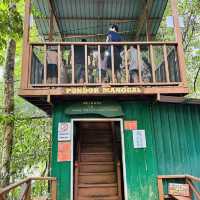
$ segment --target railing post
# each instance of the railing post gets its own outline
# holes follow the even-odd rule
[[[5,198],[3,194],[1,194],[0,195],[0,200],[5,200]],[[1,193],[1,189],[0,188],[0,193]]]
[[[30,87],[31,81],[31,76],[32,72],[31,74],[32,70],[32,61],[33,47],[32,45],[28,46],[30,47],[29,50],[29,57],[28,72],[28,87]]]
[[[115,83],[115,73],[114,64],[115,66],[114,59],[114,55],[115,57],[114,52],[114,47],[115,46],[111,45],[111,62],[112,76],[112,83]]]
[[[31,200],[31,179],[30,179],[26,182],[26,186],[27,188],[25,190],[24,199],[27,200]],[[23,198],[22,197],[22,199],[23,199]]]
[[[102,80],[101,69],[101,62],[102,64],[101,60],[101,56],[100,45],[98,45],[98,65],[99,69],[98,67],[99,73],[99,83],[103,82],[100,80]]]
[[[174,29],[176,40],[178,44],[177,48],[178,56],[180,71],[181,80],[186,86],[186,72],[185,68],[186,66],[183,47],[182,33],[181,32],[179,23],[179,19],[177,7],[177,0],[171,0],[171,5],[173,17],[174,27]]]
[[[71,53],[72,57],[71,55],[72,63],[72,84],[76,83],[75,82],[75,63],[74,58],[75,60],[74,55],[74,45],[71,45]]]
[[[117,162],[117,174],[118,188],[119,200],[122,200],[122,196],[121,185],[121,165],[119,159]]]
[[[47,45],[44,45],[44,84],[48,83],[47,82]]]
[[[29,38],[30,20],[31,4],[31,0],[26,0],[25,3],[25,15],[24,19],[23,42],[22,62],[22,66],[21,83],[21,89],[26,89],[28,85],[28,73],[29,55]]]
[[[52,180],[51,183],[51,200],[56,200],[57,198],[57,184],[56,180]]]
[[[125,69],[126,79],[126,83],[130,82],[129,81],[129,73],[128,69],[129,71],[128,66],[128,62],[127,49],[127,44],[126,46],[125,44],[124,49],[125,55],[124,53],[125,61]]]
[[[59,43],[58,48],[58,55],[57,53],[58,57],[58,78],[57,76],[58,80],[59,81],[57,81],[59,85],[61,82],[61,46]]]
[[[88,56],[87,49],[88,49],[86,44],[85,46],[85,82],[88,83]]]
[[[78,166],[79,168],[78,163],[76,160],[75,165],[75,176],[74,189],[74,200],[78,200],[78,171],[79,170]]]
[[[137,45],[137,62],[138,66],[139,78],[139,83],[142,83],[142,65],[141,54],[140,45]]]
[[[159,178],[157,179],[158,181],[158,188],[159,196],[159,200],[164,200],[164,193],[163,186],[163,182],[162,178],[157,177]]]
[[[155,67],[154,54],[153,45],[150,45],[150,57],[152,69],[152,77],[153,83],[156,82],[155,73]]]
[[[168,84],[170,82],[169,73],[169,67],[167,53],[167,48],[166,43],[163,47],[164,58],[165,68],[166,80]]]

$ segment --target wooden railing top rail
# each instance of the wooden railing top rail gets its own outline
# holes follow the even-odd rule
[[[144,42],[138,41],[132,42],[125,41],[121,42],[33,42],[29,44],[31,45],[35,45],[39,46],[48,45],[178,45],[178,43],[174,41],[160,41]]]
[[[200,182],[200,178],[198,177],[197,177],[190,175],[184,174],[186,175],[164,175],[158,176],[158,179],[190,179],[195,182]]]
[[[52,177],[29,177],[16,183],[14,183],[4,188],[0,188],[0,195],[5,194],[3,193],[7,193],[11,190],[14,189],[19,186],[24,184],[25,183],[26,183],[33,180],[37,180],[52,181],[56,181],[56,178]]]

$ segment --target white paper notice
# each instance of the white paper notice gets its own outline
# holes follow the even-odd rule
[[[69,123],[65,123],[61,122],[63,123],[59,123],[58,128],[58,141],[67,141],[71,140],[71,124]]]
[[[133,140],[134,148],[146,148],[146,141],[145,130],[134,130],[132,131],[133,133]]]

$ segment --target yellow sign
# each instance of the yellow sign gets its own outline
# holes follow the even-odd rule
[[[141,93],[141,89],[137,87],[70,87],[65,89],[66,94],[76,95],[85,94],[114,94],[112,95],[119,94],[130,94]]]

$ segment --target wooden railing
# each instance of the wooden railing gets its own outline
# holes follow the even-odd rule
[[[200,193],[195,185],[195,181],[196,183],[200,183],[200,178],[189,175],[161,175],[163,176],[158,176],[158,184],[159,200],[163,200],[173,198],[171,199],[192,200],[193,198],[193,197],[198,200],[200,200]],[[188,185],[189,191],[189,195],[182,196],[176,195],[178,196],[170,194],[169,189],[169,187],[167,192],[166,189],[167,191],[166,187],[167,187],[169,183],[177,183],[186,184],[187,187]],[[178,190],[177,193],[179,192]],[[182,192],[184,191],[179,191]]]
[[[21,200],[29,200],[33,199],[31,193],[31,187],[33,183],[33,182],[38,181],[49,181],[50,183],[50,198],[46,197],[46,199],[55,200],[56,200],[56,193],[57,189],[56,182],[56,178],[50,177],[31,177],[24,180],[20,181],[17,183],[12,184],[4,188],[0,189],[0,200],[4,200],[8,199],[10,193],[16,189],[16,188],[21,187],[21,192],[18,199]]]
[[[114,42],[110,43],[102,42],[85,42],[87,43],[77,42],[72,43],[66,42],[48,42],[44,43],[32,43],[30,46],[30,50],[27,85],[30,87],[43,87],[84,86],[93,86],[103,85],[107,83],[111,85],[123,85],[127,86],[131,85],[146,86],[161,86],[165,85],[169,86],[174,85],[178,85],[183,82],[184,66],[180,65],[179,59],[176,42]]]

